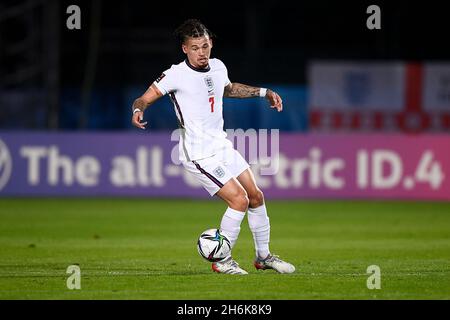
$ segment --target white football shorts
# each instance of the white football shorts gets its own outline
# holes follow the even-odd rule
[[[243,172],[250,167],[247,162],[238,151],[233,148],[227,148],[210,157],[198,160],[182,162],[185,169],[196,177],[203,187],[208,191],[211,196],[214,196],[223,186],[227,182],[234,177],[238,177]]]

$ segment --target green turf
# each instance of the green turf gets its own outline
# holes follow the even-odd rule
[[[307,202],[271,201],[267,204],[271,221],[271,250],[296,265],[297,273],[289,275],[280,275],[271,270],[258,272],[252,267],[253,243],[247,222],[243,222],[241,234],[234,251],[234,257],[250,274],[246,276],[233,276],[213,273],[209,264],[198,255],[195,244],[198,236],[203,230],[217,226],[226,207],[219,201],[120,199],[0,199],[0,299],[450,299],[450,203],[356,202]],[[78,264],[81,270],[81,290],[70,290],[66,288],[67,266]],[[369,290],[366,286],[367,277],[366,270],[369,265],[378,265],[381,270],[381,290]]]

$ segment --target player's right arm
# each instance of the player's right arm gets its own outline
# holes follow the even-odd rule
[[[132,124],[138,128],[145,129],[146,122],[141,122],[143,119],[144,112],[148,106],[149,106],[164,95],[159,90],[153,83],[143,95],[135,100],[132,106],[133,113],[132,120]]]

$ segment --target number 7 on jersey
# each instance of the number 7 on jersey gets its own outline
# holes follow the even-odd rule
[[[214,111],[214,97],[210,97],[209,100],[211,108],[211,113],[215,112]]]

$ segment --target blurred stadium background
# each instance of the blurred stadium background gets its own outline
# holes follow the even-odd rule
[[[280,215],[272,218],[277,249],[307,269],[297,278],[288,278],[279,292],[253,290],[225,298],[449,298],[450,201],[450,47],[447,43],[448,24],[445,7],[399,1],[344,3],[336,1],[297,1],[289,4],[271,0],[212,5],[202,1],[189,4],[143,1],[110,2],[98,0],[87,1],[19,0],[0,2],[0,213],[2,217],[0,281],[1,298],[72,298],[50,274],[54,272],[64,280],[64,266],[75,262],[84,267],[95,290],[82,297],[187,298],[217,298],[210,287],[194,278],[188,280],[191,270],[205,268],[190,246],[169,238],[175,232],[194,240],[198,233],[218,222],[223,209],[220,203],[205,204],[206,194],[170,162],[171,151],[176,144],[169,136],[177,126],[170,100],[166,96],[145,112],[150,126],[144,133],[130,125],[131,105],[163,71],[184,58],[171,32],[186,18],[198,18],[215,33],[213,55],[226,63],[231,81],[273,88],[283,97],[284,111],[275,115],[262,99],[240,100],[225,99],[224,116],[226,129],[280,129],[280,172],[274,176],[257,176],[258,182]],[[345,280],[366,279],[365,268],[373,261],[385,261],[394,284],[407,277],[406,286],[391,286],[387,294],[373,295],[363,284],[360,291],[343,293]],[[149,293],[124,295],[128,287],[137,288],[140,272],[158,276],[164,273],[167,257],[157,249],[160,245],[177,246],[169,269],[186,288],[164,292],[165,281],[157,282],[162,294]],[[366,8],[373,3],[381,7],[381,30],[368,30]],[[114,270],[128,277],[116,291],[104,280],[98,288],[92,278],[110,275]],[[66,8],[75,4],[81,8],[81,30],[68,30]],[[171,199],[187,199],[195,224],[180,225],[184,218]],[[319,290],[303,276],[320,268],[325,276]],[[238,256],[251,251],[251,235],[244,230]],[[51,291],[35,280],[35,269],[51,280]],[[403,200],[407,202],[380,204],[381,220],[374,219],[376,202],[387,200]],[[89,254],[82,250],[65,253],[63,246],[88,246]],[[204,290],[190,296],[182,293],[193,283]],[[335,272],[343,277],[328,288],[325,280]],[[413,245],[417,251],[395,263],[395,255],[409,251]],[[111,209],[117,224],[102,225]],[[125,258],[112,249],[116,245],[129,249]],[[360,253],[371,248],[381,249],[372,256]],[[300,232],[289,228],[289,221],[297,221]],[[111,197],[125,198],[110,208]],[[92,218],[97,227],[88,226],[82,221]],[[148,198],[145,203],[129,199],[136,196]],[[306,293],[291,289],[301,283]],[[145,217],[135,212],[147,208],[149,213]],[[120,258],[130,261],[134,269],[126,267]],[[294,232],[287,235],[276,223]],[[118,229],[122,219],[132,221]],[[52,197],[75,198],[61,202]],[[354,261],[350,253],[358,252],[359,258]],[[179,220],[163,215],[166,210]],[[49,249],[45,253],[35,251],[42,247]],[[67,235],[59,231],[69,225]],[[180,268],[187,272],[186,277],[178,273]],[[326,198],[326,203],[312,201]]]
[[[448,81],[450,47],[443,43],[441,36],[447,28],[444,15],[439,6],[421,6],[399,2],[380,2],[382,9],[382,30],[368,30],[366,26],[368,3],[361,2],[345,6],[329,1],[301,1],[297,3],[245,2],[238,7],[225,5],[215,9],[200,1],[193,9],[185,4],[175,10],[171,3],[159,3],[156,7],[144,2],[109,4],[103,1],[2,1],[0,21],[1,25],[1,129],[72,130],[130,130],[129,117],[130,104],[164,69],[184,58],[172,36],[173,31],[186,17],[197,16],[217,34],[213,54],[223,60],[229,67],[230,78],[235,81],[279,87],[285,98],[287,108],[280,117],[263,117],[264,110],[254,107],[256,101],[234,102],[245,107],[225,109],[226,125],[231,128],[275,127],[285,131],[303,132],[316,130],[381,132],[392,131],[446,132],[450,129]],[[171,107],[157,107],[151,115],[154,130],[166,130],[174,127]],[[79,4],[82,12],[82,30],[69,30],[65,27],[67,18],[66,9],[70,4]],[[319,68],[330,61],[340,68],[326,84],[318,78],[333,70]],[[378,82],[376,77],[397,77],[389,82]],[[158,105],[167,106],[170,100],[165,99]],[[322,100],[318,100],[317,92],[322,92]],[[332,98],[339,98],[334,107]],[[331,113],[322,118],[322,112]],[[334,91],[325,90],[332,86]]]

